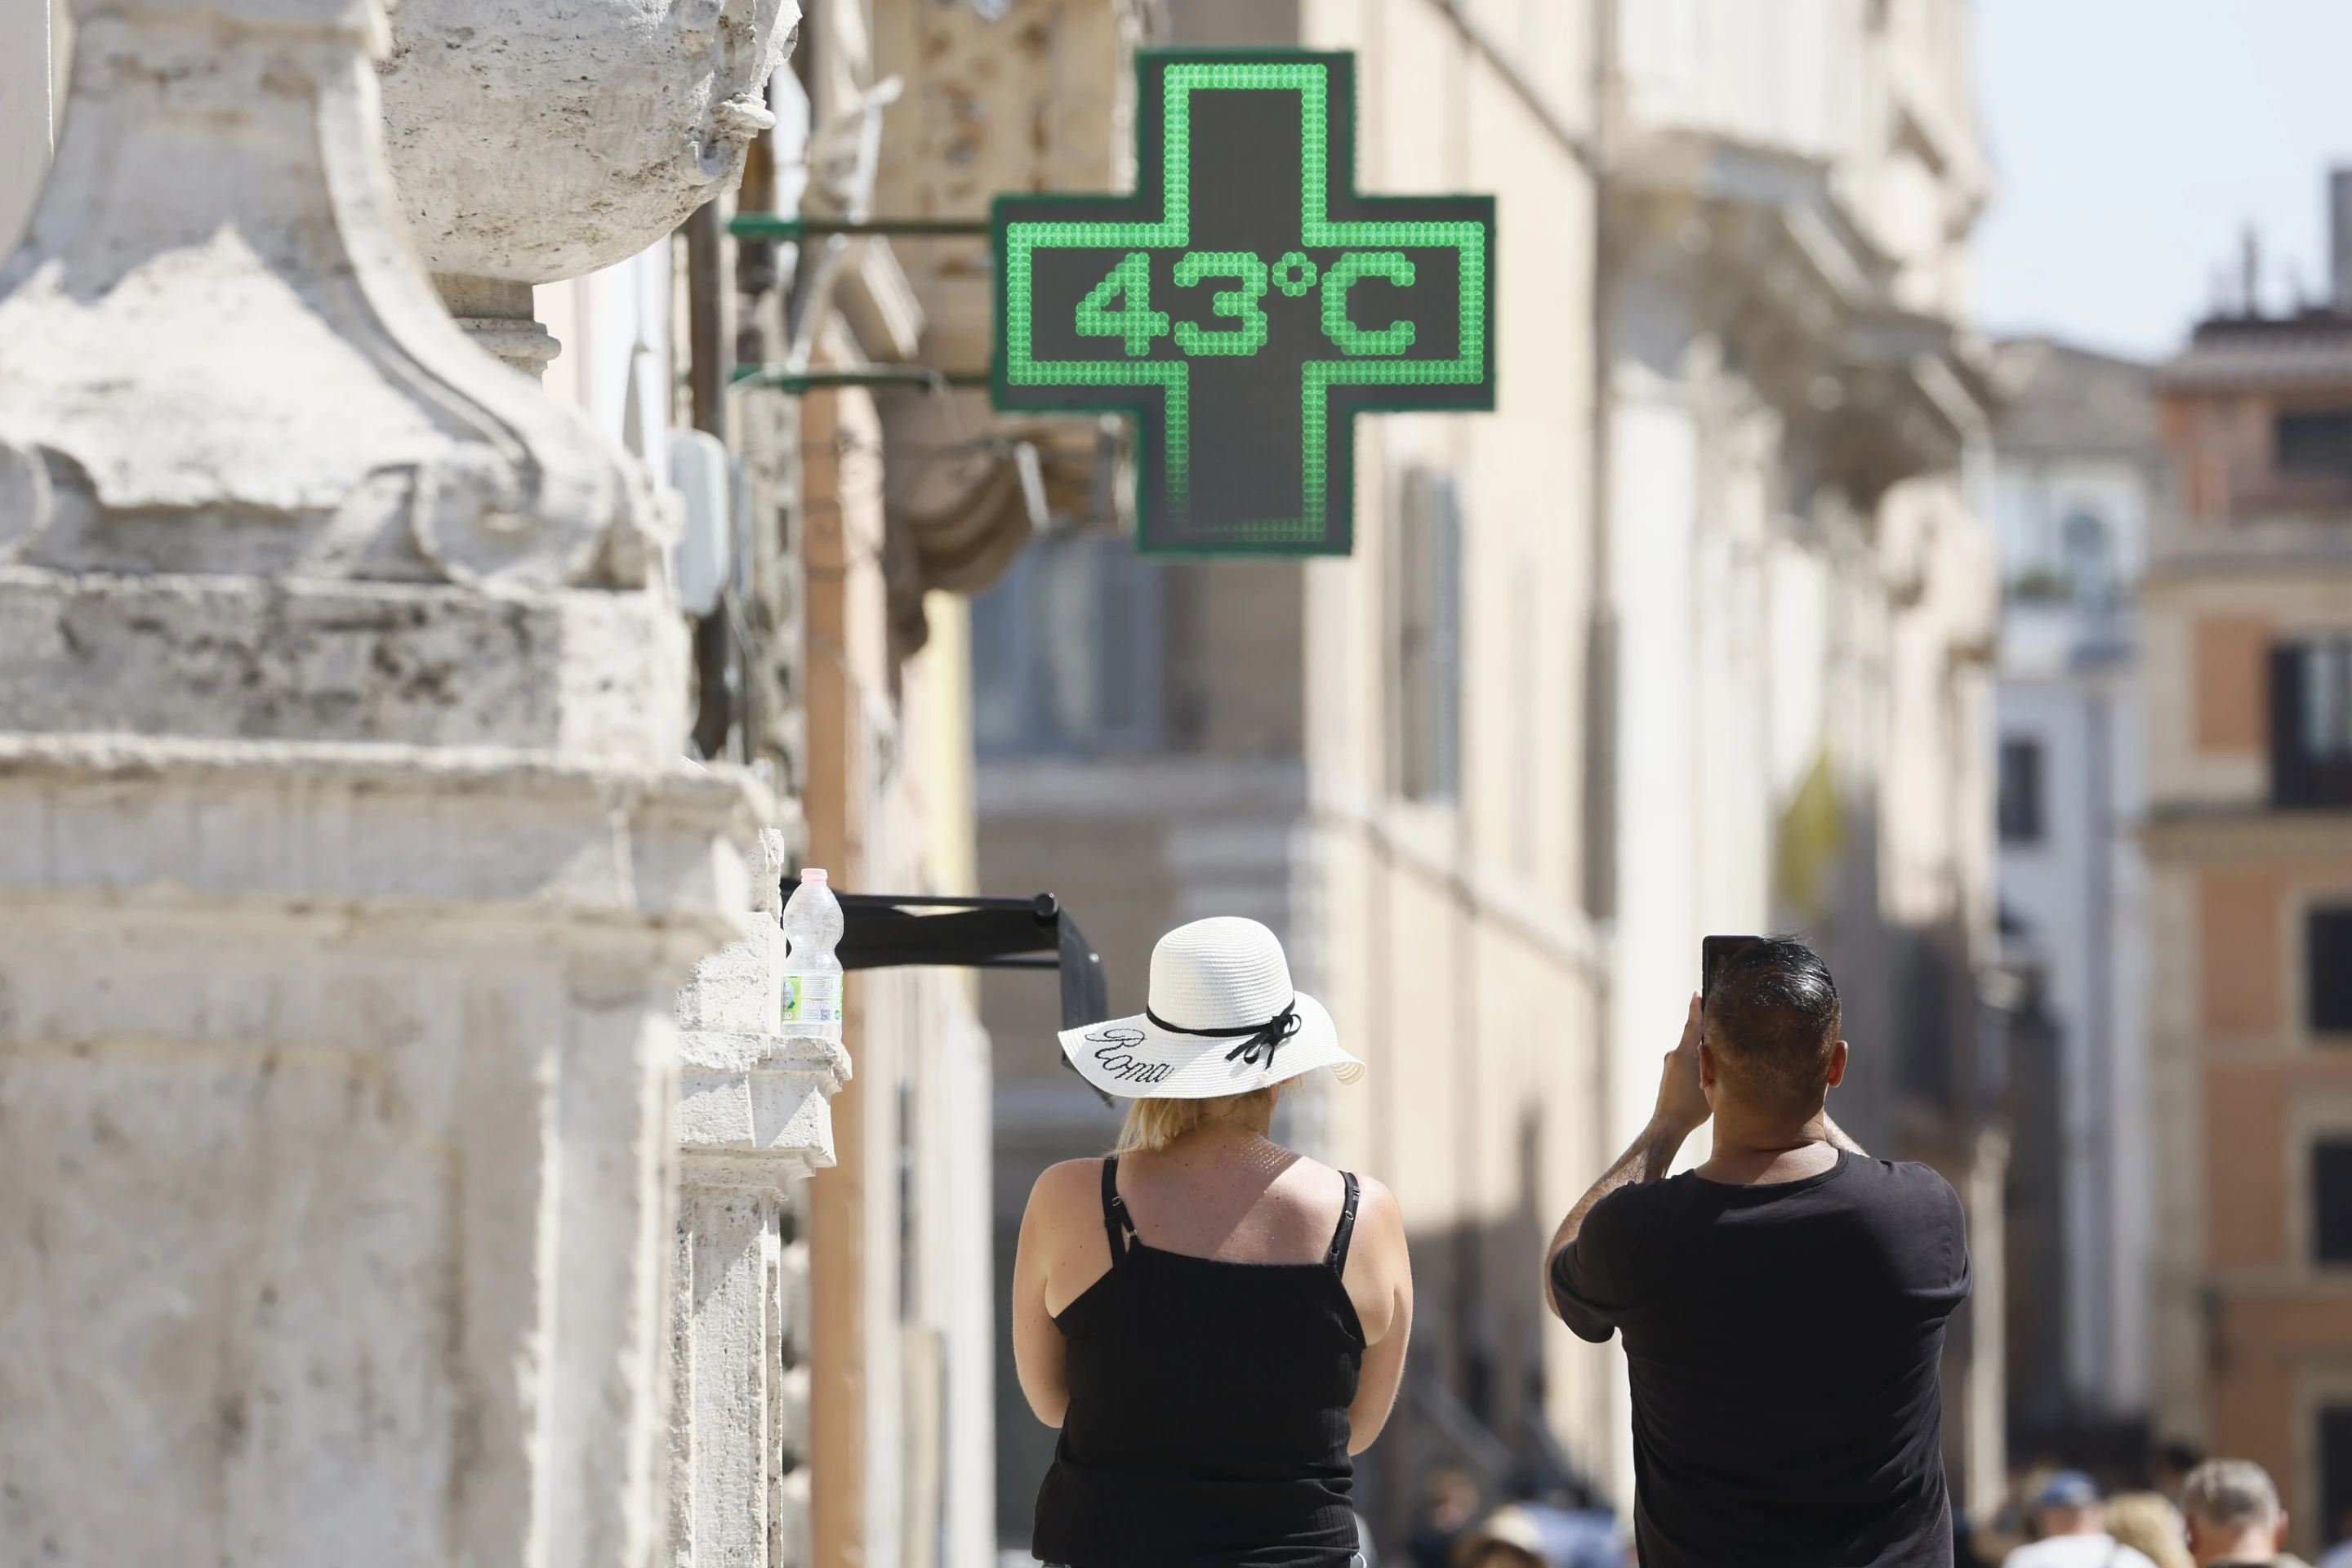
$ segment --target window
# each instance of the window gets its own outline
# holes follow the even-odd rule
[[[2281,414],[2275,421],[2275,468],[2281,475],[2352,480],[2352,412]]]
[[[2002,843],[2021,845],[2039,844],[2043,837],[2042,773],[2043,750],[2039,741],[2029,737],[2004,738],[2000,746],[1997,805],[1999,833]]]
[[[2309,1030],[2315,1034],[2352,1034],[2352,906],[2314,908],[2306,916],[2306,984]]]
[[[1415,468],[1402,477],[1391,576],[1395,689],[1391,710],[1391,784],[1397,793],[1412,800],[1451,800],[1459,785],[1460,592],[1460,521],[1455,489],[1452,479]]]
[[[2352,637],[2309,640],[2273,647],[2271,657],[2271,715],[2273,804],[2282,806],[2352,805]]]
[[[1153,750],[1162,740],[1162,582],[1157,563],[1139,557],[1127,538],[1112,535],[1074,534],[1043,540],[1024,551],[1000,582],[973,602],[971,616],[974,742],[982,756],[1081,755]]]
[[[2319,1140],[2312,1145],[2311,1183],[2314,1256],[2318,1262],[2330,1264],[2352,1263],[2352,1138],[2336,1137]]]
[[[1899,1042],[1895,1079],[1909,1096],[1931,1108],[1948,1112],[1955,1109],[1963,1086],[1962,1063],[1955,1050],[1954,1005],[1957,978],[1965,986],[1965,972],[1934,938],[1914,930],[1902,935],[1888,956],[1896,978],[1895,1037]]]
[[[2319,1411],[2319,1436],[2320,1486],[2323,1506],[2321,1539],[2331,1541],[2340,1539],[2345,1531],[2345,1516],[2352,1508],[2352,1406],[2330,1404]]]
[[[2082,602],[2103,605],[2115,597],[2116,574],[2110,531],[2102,519],[2086,511],[2070,512],[2062,525],[2062,542],[2068,585],[2074,599]]]

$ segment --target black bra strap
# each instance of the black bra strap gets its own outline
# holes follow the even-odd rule
[[[1125,1238],[1137,1237],[1136,1228],[1117,1189],[1118,1157],[1114,1155],[1103,1160],[1102,1199],[1107,1235],[1115,1268],[1127,1250]],[[1351,1176],[1350,1215],[1352,1219],[1352,1180]]]
[[[1360,1195],[1359,1183],[1353,1173],[1342,1172],[1346,1195],[1342,1213],[1326,1258],[1327,1265],[1336,1272],[1343,1273],[1356,1220]]]

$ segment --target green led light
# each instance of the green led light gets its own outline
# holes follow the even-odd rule
[[[1267,268],[1254,252],[1187,252],[1175,266],[1174,280],[1179,287],[1192,287],[1206,278],[1230,278],[1240,281],[1241,289],[1216,292],[1211,305],[1215,314],[1241,319],[1243,326],[1234,331],[1214,331],[1203,330],[1190,322],[1179,323],[1174,335],[1181,351],[1190,355],[1223,354],[1241,356],[1254,355],[1268,341],[1268,320],[1255,303],[1268,290]]]
[[[1122,338],[1129,357],[1141,357],[1150,352],[1152,338],[1169,334],[1170,316],[1150,309],[1150,257],[1145,251],[1130,251],[1079,304],[1076,312],[1076,330],[1082,335]],[[1124,299],[1123,309],[1110,310],[1108,301],[1114,298]]]
[[[1459,221],[1332,220],[1328,209],[1339,196],[1377,212],[1382,201],[1353,198],[1344,165],[1333,189],[1332,79],[1346,56],[1210,60],[1144,56],[1138,64],[1149,87],[1157,73],[1159,216],[1135,199],[1000,198],[1031,212],[999,216],[1000,405],[1010,407],[1125,407],[1137,413],[1139,441],[1161,448],[1156,497],[1143,497],[1147,549],[1157,514],[1190,545],[1221,539],[1243,549],[1329,548],[1347,538],[1351,479],[1333,470],[1332,398],[1340,388],[1377,389],[1342,402],[1345,409],[1492,406],[1489,340],[1490,199],[1410,198],[1424,216]],[[1264,374],[1298,377],[1297,514],[1273,518],[1230,515],[1268,481],[1246,477],[1212,488],[1219,515],[1193,515],[1193,358],[1210,364],[1260,356],[1272,350]],[[1256,161],[1230,162],[1236,121],[1219,119],[1208,146],[1226,149],[1223,162],[1195,162],[1195,95],[1203,92],[1295,92],[1298,101],[1298,205],[1296,233],[1267,232],[1265,206],[1252,205],[1249,182],[1263,177]],[[1263,472],[1271,454],[1241,411],[1264,395],[1218,371],[1208,438],[1217,442],[1214,474]],[[1432,336],[1429,290],[1411,295],[1434,251],[1454,253],[1434,276],[1442,289],[1451,272],[1452,354],[1441,358],[1412,352]],[[1190,250],[1194,184],[1218,201],[1220,239],[1265,234],[1259,250]],[[1036,256],[1052,250],[1103,253],[1078,279],[1057,262],[1050,322],[1037,319]],[[1105,221],[1030,216],[1054,200],[1096,207]],[[1072,335],[1118,342],[1109,359],[1072,355]],[[1302,300],[1320,285],[1320,299],[1305,313],[1265,309],[1268,293]],[[1095,391],[1076,402],[1017,395],[1021,388]],[[1159,386],[1158,406],[1116,395],[1119,389]],[[1154,282],[1181,291],[1154,309]],[[1234,287],[1192,292],[1213,279]],[[1039,358],[1040,331],[1055,347]],[[1344,75],[1339,106],[1351,109]]]
[[[1351,252],[1341,256],[1325,274],[1320,299],[1323,331],[1343,353],[1352,355],[1397,355],[1410,348],[1416,336],[1414,322],[1400,320],[1379,331],[1365,331],[1355,326],[1349,316],[1349,293],[1358,279],[1375,276],[1409,288],[1416,279],[1416,270],[1401,251],[1381,252]]]

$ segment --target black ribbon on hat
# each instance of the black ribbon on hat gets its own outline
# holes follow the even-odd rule
[[[1295,1000],[1265,1024],[1224,1028],[1195,1029],[1176,1026],[1158,1016],[1147,1006],[1145,1016],[1151,1024],[1165,1032],[1205,1037],[1224,1038],[1245,1037],[1224,1056],[1227,1061],[1241,1059],[1245,1066],[1259,1066],[1259,1052],[1263,1050],[1265,1066],[1270,1069],[1276,1048],[1301,1027],[1303,1021],[1297,1016]]]

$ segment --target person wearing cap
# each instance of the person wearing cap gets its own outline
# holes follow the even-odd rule
[[[2157,1568],[2145,1553],[2121,1542],[2106,1531],[2101,1491],[2092,1478],[2078,1470],[2061,1470],[2049,1477],[2034,1498],[2032,1517],[2037,1539],[2011,1552],[2004,1561],[2004,1568]]]
[[[1970,1286],[1965,1218],[1953,1189],[1927,1165],[1873,1160],[1829,1118],[1824,1096],[1843,1079],[1848,1058],[1835,987],[1820,958],[1798,942],[1776,938],[1747,946],[1690,1003],[1681,1040],[1667,1055],[1651,1123],[1559,1225],[1545,1277],[1552,1308],[1577,1335],[1599,1344],[1622,1331],[1631,1385],[1636,1546],[1643,1568],[1717,1568],[1730,1563],[1814,1568],[1950,1568],[1956,1546],[1941,1451],[1939,1366],[1948,1320]],[[1712,1154],[1693,1171],[1666,1175],[1685,1139],[1712,1119]]]
[[[1295,991],[1278,940],[1255,921],[1221,916],[1163,935],[1152,954],[1146,1011],[1059,1035],[1066,1058],[1094,1087],[1129,1101],[1122,1133],[1108,1158],[1055,1164],[1037,1180],[1023,1219],[1012,1289],[1017,1377],[1034,1412],[1061,1436],[1036,1503],[1031,1553],[1044,1563],[1075,1568],[1344,1568],[1362,1563],[1351,1501],[1352,1458],[1380,1434],[1400,1384],[1413,1303],[1403,1226],[1394,1197],[1378,1182],[1323,1166],[1272,1142],[1271,1117],[1286,1085],[1325,1067],[1343,1084],[1363,1076],[1320,1003]]]
[[[2271,1477],[2260,1465],[2245,1459],[2218,1458],[2205,1460],[2190,1472],[2183,1485],[2179,1506],[2187,1523],[2190,1552],[2198,1568],[2273,1568],[2294,1562],[2284,1550],[2289,1522]]]

